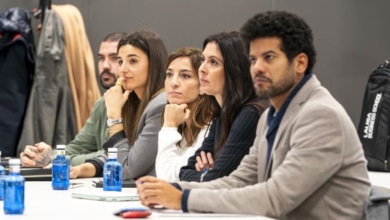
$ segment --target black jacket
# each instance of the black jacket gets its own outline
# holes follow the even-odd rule
[[[33,79],[35,64],[35,53],[34,40],[30,22],[30,14],[27,10],[19,8],[11,8],[0,15],[0,149],[2,152],[2,156],[16,156],[16,150],[23,125],[23,121]]]

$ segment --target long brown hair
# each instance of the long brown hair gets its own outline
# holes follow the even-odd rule
[[[192,146],[198,136],[200,132],[204,127],[208,125],[215,116],[214,114],[217,104],[212,96],[204,95],[199,95],[196,100],[192,103],[193,109],[191,109],[191,119],[190,127],[187,127],[187,124],[185,122],[178,126],[178,132],[183,135],[185,130],[189,129],[190,136],[187,140],[187,146]],[[169,55],[166,68],[167,70],[171,62],[178,58],[185,57],[189,57],[191,65],[196,77],[199,81],[198,71],[201,64],[201,58],[202,52],[200,49],[191,47],[185,47],[177,49]],[[162,125],[164,121],[164,117],[162,117]],[[179,146],[179,143],[176,144]]]
[[[166,61],[168,56],[166,48],[161,38],[154,32],[147,30],[139,30],[131,33],[119,41],[118,46],[118,52],[121,47],[129,44],[142,50],[147,55],[149,62],[149,68],[146,86],[142,99],[139,99],[134,92],[130,92],[128,99],[122,109],[122,115],[124,119],[124,130],[128,139],[129,144],[133,145],[136,139],[139,121],[148,103],[163,90],[164,82]]]

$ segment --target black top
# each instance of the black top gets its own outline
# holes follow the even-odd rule
[[[220,140],[222,131],[221,124],[221,118],[216,118],[213,122],[208,135],[205,139],[202,145],[195,153],[195,155],[189,158],[187,166],[183,166],[180,171],[179,177],[181,181],[200,181],[202,171],[196,171],[195,167],[196,161],[196,156],[199,156],[201,151],[210,152],[213,154],[214,162],[214,167],[203,176],[203,181],[208,181],[216,179],[220,177],[229,175],[232,171],[236,169],[245,155],[249,153],[249,149],[253,144],[256,134],[257,124],[261,113],[253,106],[247,105],[240,110],[235,118],[227,139],[221,151],[215,160],[215,151],[217,147],[216,145]]]

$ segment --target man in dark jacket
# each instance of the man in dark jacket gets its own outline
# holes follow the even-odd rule
[[[24,9],[15,7],[9,9],[0,15],[0,105],[0,149],[2,152],[2,156],[16,156],[16,150],[23,124],[24,117],[32,84],[33,80],[35,61],[35,53],[34,40],[30,23],[30,12]]]

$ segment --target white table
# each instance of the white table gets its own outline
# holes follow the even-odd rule
[[[85,187],[73,189],[65,191],[54,191],[51,187],[51,182],[26,182],[25,189],[25,209],[23,215],[5,215],[3,209],[3,201],[0,201],[0,220],[18,219],[41,220],[50,220],[65,219],[63,220],[94,219],[96,220],[101,219],[114,219],[118,220],[123,219],[112,214],[113,212],[122,208],[131,207],[142,207],[139,201],[129,202],[110,202],[75,199],[70,196],[73,190],[102,190],[102,188],[94,188],[92,185],[92,179],[77,179],[70,182],[83,182]],[[231,219],[255,219],[262,220],[271,219],[265,217],[246,215],[216,214],[194,214],[183,213],[171,210],[160,211],[154,210],[152,214],[148,219],[164,219],[168,220],[173,219],[177,220],[185,218],[190,218],[191,220],[195,220],[199,219],[204,220],[212,219],[214,220],[230,218]],[[133,188],[124,188],[123,191],[135,193],[137,189]]]
[[[25,189],[25,210],[23,215],[5,215],[3,211],[3,201],[0,201],[0,220],[19,219],[40,220],[73,219],[114,219],[118,220],[122,218],[113,215],[113,212],[119,209],[127,207],[142,207],[139,201],[129,202],[109,202],[75,199],[70,196],[73,190],[102,190],[102,188],[96,188],[92,187],[92,179],[77,179],[70,182],[83,182],[85,187],[73,189],[66,191],[54,191],[51,187],[51,182],[26,182]],[[173,219],[177,220],[185,218],[189,218],[192,220],[207,220],[211,219],[216,220],[229,218],[232,219],[253,219],[264,220],[271,219],[265,217],[245,215],[219,214],[205,214],[183,213],[170,210],[166,210],[162,212],[157,210],[153,210],[153,214],[147,219],[164,219],[168,220]],[[390,173],[380,172],[369,172],[369,177],[372,184],[390,189]],[[123,191],[135,193],[137,189],[131,188],[124,188]]]
[[[369,174],[369,178],[371,182],[372,185],[383,187],[390,189],[390,172],[377,172],[369,171],[368,174]]]

